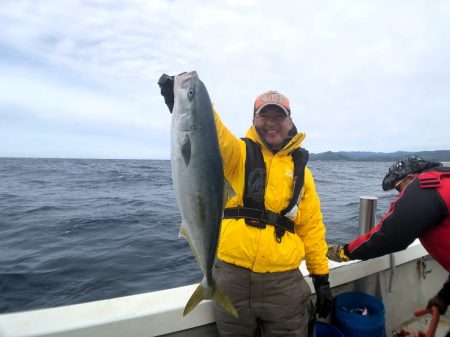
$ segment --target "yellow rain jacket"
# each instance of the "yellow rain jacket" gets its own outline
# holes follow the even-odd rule
[[[218,251],[218,258],[225,262],[250,269],[255,272],[277,272],[290,270],[298,268],[302,260],[306,259],[307,268],[311,274],[321,275],[328,273],[327,246],[325,239],[325,227],[322,221],[319,198],[316,192],[313,177],[310,171],[306,166],[303,187],[297,213],[294,218],[296,235],[286,231],[279,244],[276,239],[274,226],[269,225],[264,229],[253,227],[246,224],[244,219],[223,219],[221,229]],[[265,209],[278,213],[287,207],[292,196],[294,164],[289,153],[300,145],[306,134],[299,133],[281,150],[275,154],[264,145],[253,125],[247,132],[246,137],[260,144],[266,167],[265,202]],[[224,164],[225,177],[234,189],[236,195],[229,199],[225,207],[232,207],[243,206],[245,175],[246,146],[244,141],[235,137],[224,125],[215,111],[215,118],[221,154]]]

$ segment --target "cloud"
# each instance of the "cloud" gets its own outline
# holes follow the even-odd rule
[[[108,141],[121,150],[115,154],[122,157],[136,148],[143,148],[149,156],[169,156],[167,146],[162,153],[156,144],[169,144],[170,120],[156,84],[161,73],[173,74],[195,69],[205,83],[222,119],[237,136],[243,136],[251,123],[253,100],[260,93],[269,89],[279,90],[290,97],[294,120],[299,129],[307,133],[305,144],[310,151],[345,150],[392,151],[401,150],[448,149],[447,131],[450,103],[448,98],[450,70],[447,65],[450,54],[450,47],[446,42],[449,29],[450,4],[444,1],[429,3],[421,1],[350,1],[342,2],[290,1],[279,5],[269,1],[99,1],[66,1],[51,3],[18,0],[3,2],[0,14],[0,29],[4,32],[0,38],[0,69],[5,75],[0,80],[0,127],[7,124],[11,129],[34,128],[25,119],[36,120],[34,132],[56,126],[74,137],[88,134],[95,149],[95,135],[99,136],[99,152]],[[59,149],[64,157],[64,146]]]

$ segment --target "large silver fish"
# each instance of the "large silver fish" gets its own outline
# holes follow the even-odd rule
[[[226,187],[211,101],[205,86],[198,77],[197,73],[194,71],[179,75],[174,77],[174,106],[172,114],[171,141],[171,156],[172,176],[175,193],[182,220],[180,235],[186,238],[197,261],[203,272],[204,277],[186,305],[183,315],[188,314],[202,299],[211,299],[216,301],[237,318],[237,312],[227,295],[223,291],[216,283],[212,275],[212,271],[215,261],[223,209],[228,194],[232,193],[229,187]]]

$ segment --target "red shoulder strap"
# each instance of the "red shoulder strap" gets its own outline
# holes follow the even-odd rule
[[[421,173],[418,177],[420,183],[420,187],[423,188],[436,188],[440,186],[441,184],[441,177],[446,176],[450,177],[450,172],[423,172],[425,173]]]

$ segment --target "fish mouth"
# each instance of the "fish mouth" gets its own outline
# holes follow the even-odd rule
[[[182,73],[176,76],[177,79],[181,81],[189,80],[190,79],[198,76],[197,72],[194,69],[193,71],[187,72]]]
[[[189,88],[191,84],[194,79],[198,78],[198,74],[195,70],[193,71],[180,73],[180,74],[175,76],[174,83],[174,87],[179,87],[185,90],[189,89]]]

